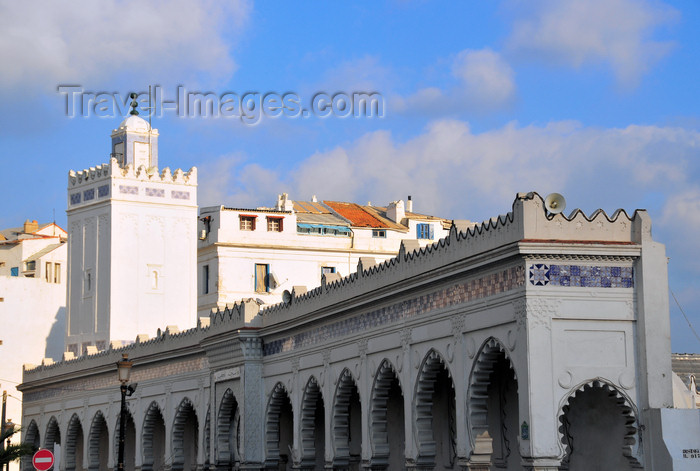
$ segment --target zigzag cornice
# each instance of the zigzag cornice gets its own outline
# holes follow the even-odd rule
[[[357,297],[406,279],[522,240],[605,240],[611,243],[640,243],[644,240],[651,240],[651,224],[645,210],[636,210],[631,218],[624,209],[619,209],[609,216],[600,208],[587,217],[581,210],[575,210],[568,216],[561,214],[549,214],[545,209],[543,197],[534,192],[517,194],[510,212],[475,225],[463,231],[458,231],[454,223],[448,236],[422,248],[407,252],[402,244],[398,256],[365,268],[360,260],[357,272],[327,284],[324,278],[320,287],[303,294],[292,297],[290,303],[281,303],[262,309],[261,314],[263,328],[297,318],[337,303]],[[571,254],[566,259],[591,256]],[[614,255],[607,255],[607,260],[617,261]],[[629,261],[629,257],[619,257],[619,261]]]

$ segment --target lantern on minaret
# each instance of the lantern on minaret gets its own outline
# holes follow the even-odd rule
[[[136,170],[143,165],[146,169],[158,167],[158,129],[152,129],[148,122],[139,116],[137,94],[133,93],[129,96],[132,98],[130,115],[111,133],[112,143],[111,157],[116,158],[121,168],[131,164]]]

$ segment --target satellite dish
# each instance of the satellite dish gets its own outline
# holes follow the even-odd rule
[[[291,293],[287,290],[284,290],[282,297],[283,297],[283,301],[285,304],[289,304],[291,301],[292,297]]]
[[[544,201],[545,209],[549,212],[553,214],[557,214],[563,212],[566,206],[566,200],[561,194],[557,193],[551,193],[546,196]]]

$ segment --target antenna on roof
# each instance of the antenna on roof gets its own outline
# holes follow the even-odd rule
[[[53,208],[53,235],[55,236],[56,225],[55,214],[55,208]]]

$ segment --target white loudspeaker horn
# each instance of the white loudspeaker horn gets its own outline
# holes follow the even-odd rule
[[[551,193],[546,196],[544,202],[546,210],[552,214],[556,214],[560,213],[565,209],[566,205],[566,200],[561,194],[557,193]]]

